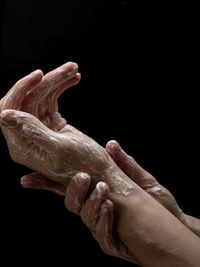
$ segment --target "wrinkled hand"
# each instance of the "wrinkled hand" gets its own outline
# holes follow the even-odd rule
[[[166,208],[175,216],[181,221],[184,220],[182,211],[180,209],[175,199],[171,193],[167,189],[161,185],[159,183],[151,174],[146,171],[130,156],[125,153],[121,148],[119,144],[115,141],[109,141],[106,146],[106,150],[107,152],[126,175],[145,191],[149,194],[161,204]],[[58,183],[52,183],[47,177],[33,173],[33,174],[22,177],[21,182],[23,187],[27,188],[42,189],[49,190],[57,193],[64,196],[66,191],[66,187],[61,185]]]
[[[121,190],[125,192],[132,189],[132,185],[126,182],[123,182],[120,175],[125,176],[123,172],[119,169],[103,147],[98,144],[92,139],[68,124],[61,116],[58,112],[58,98],[67,88],[78,83],[80,79],[77,64],[69,62],[47,74],[44,77],[40,69],[34,72],[17,82],[0,102],[0,109],[1,113],[0,120],[2,129],[7,142],[10,154],[13,160],[53,180],[62,184],[67,185],[73,176],[80,171],[89,173],[93,179],[94,185],[97,181],[94,179],[105,179],[107,172],[115,176],[116,180],[112,187],[112,181],[115,179],[110,179],[111,183],[109,184],[112,189],[116,182],[121,183],[122,187]],[[125,180],[129,181],[127,176]]]
[[[66,130],[67,122],[61,115],[58,111],[58,99],[63,92],[67,89],[79,83],[81,76],[78,72],[78,68],[77,64],[72,62],[68,62],[60,67],[48,73],[44,77],[41,70],[37,70],[33,72],[25,77],[19,80],[1,100],[0,103],[0,112],[10,109],[23,111],[31,114],[38,118],[41,122],[51,130],[56,131],[65,132]],[[22,138],[19,138],[17,135],[1,124],[2,130],[6,138],[10,153],[13,160],[18,162],[18,148],[22,146]],[[31,145],[26,152],[30,151],[30,147],[34,145],[30,142],[26,145]],[[29,124],[31,121],[31,116],[28,120]],[[19,114],[18,117],[23,116]]]
[[[133,181],[141,188],[149,194],[162,205],[166,208],[176,217],[181,221],[183,221],[183,214],[178,205],[175,199],[171,193],[164,187],[149,173],[145,170],[130,156],[125,153],[120,146],[116,141],[111,141],[106,145],[106,150],[110,155],[116,163],[131,180]]]
[[[60,67],[48,73],[44,77],[41,70],[37,70],[28,75],[17,82],[4,97],[0,100],[0,113],[4,110],[10,109],[23,111],[31,114],[38,118],[44,125],[51,129],[55,131],[64,131],[67,124],[65,120],[58,112],[58,99],[61,94],[67,89],[72,86],[76,85],[80,80],[81,76],[78,72],[78,68],[77,64],[72,62],[68,62]],[[7,131],[4,127],[2,128]]]
[[[104,183],[98,183],[95,189],[87,199],[90,178],[86,175],[79,175],[74,178],[69,185],[66,192],[65,203],[66,206],[69,211],[81,216],[82,219],[85,224],[90,230],[93,236],[97,241],[104,252],[108,255],[118,257],[136,263],[134,256],[130,253],[128,249],[120,240],[117,236],[115,229],[113,229],[114,219],[113,203],[109,199],[109,187]],[[106,147],[107,151],[122,170],[136,183],[144,190],[164,206],[182,222],[182,213],[177,204],[175,199],[170,192],[158,183],[155,178],[139,166],[132,157],[128,156],[121,148],[119,144],[115,141],[109,141]]]
[[[31,168],[33,157],[38,159],[47,160],[46,167],[47,169],[48,162],[54,162],[54,153],[48,157],[47,153],[51,151],[45,149],[52,143],[53,148],[57,147],[59,141],[56,141],[53,137],[54,132],[63,133],[75,130],[67,124],[67,123],[58,112],[58,97],[68,88],[78,83],[80,79],[80,75],[78,72],[78,67],[76,63],[69,62],[49,73],[44,76],[40,70],[35,71],[17,82],[0,102],[1,120],[1,125],[3,133],[6,138],[10,154],[13,160],[24,165]],[[35,142],[30,141],[32,137],[36,138]],[[48,142],[48,133],[51,138]],[[23,111],[27,113],[18,112],[17,110]]]
[[[113,204],[111,200],[109,200],[109,186],[105,183],[101,183],[97,184],[96,188],[88,199],[88,191],[90,183],[90,177],[85,174],[79,174],[72,179],[66,191],[66,187],[58,183],[54,183],[42,175],[34,174],[30,176],[24,176],[21,180],[22,186],[26,188],[46,189],[64,196],[65,194],[65,202],[66,206],[69,211],[81,216],[83,221],[106,254],[124,259],[132,262],[136,262],[133,255],[131,255],[127,248],[120,240],[117,236],[115,229],[113,229],[114,218],[113,213]],[[150,174],[138,165],[135,160],[124,152],[116,141],[109,141],[106,146],[106,150],[124,172],[138,185],[172,213],[176,217],[183,222],[184,220],[182,211],[180,210],[176,201],[172,194],[168,190],[158,183],[158,181]]]

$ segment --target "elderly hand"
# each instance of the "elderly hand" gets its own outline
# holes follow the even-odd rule
[[[75,179],[71,181],[66,191],[65,204],[69,211],[81,216],[82,219],[85,224],[90,230],[93,236],[97,241],[104,252],[108,255],[118,257],[136,263],[136,260],[125,245],[117,236],[116,230],[113,228],[114,222],[114,217],[113,202],[109,198],[109,187],[104,183],[97,184],[96,188],[87,199],[90,179],[89,175],[78,175]],[[155,178],[137,164],[135,160],[124,152],[116,141],[111,141],[107,143],[106,150],[124,172],[138,185],[166,208],[182,222],[184,218],[182,212],[179,208],[175,199],[169,191],[159,184]]]
[[[23,187],[28,188],[43,189],[47,189],[62,195],[66,195],[65,200],[66,207],[69,211],[81,216],[83,221],[106,254],[128,260],[132,262],[136,262],[133,255],[128,250],[124,244],[120,241],[114,228],[113,227],[114,220],[113,207],[113,202],[109,198],[109,188],[107,184],[103,183],[99,183],[88,199],[88,192],[91,178],[85,174],[79,174],[74,177],[66,190],[66,187],[58,183],[53,182],[46,177],[38,174],[34,174],[32,175],[24,176],[21,181]],[[174,197],[168,190],[158,183],[158,181],[149,173],[139,166],[133,158],[124,152],[116,141],[109,141],[106,146],[106,150],[124,172],[139,186],[167,209],[182,222],[185,223],[185,216],[180,209]],[[191,230],[191,225],[185,225]],[[101,191],[98,195],[97,193],[101,188]]]
[[[38,118],[41,122],[49,128],[55,131],[59,131],[64,130],[67,123],[61,116],[58,112],[58,103],[57,101],[60,95],[67,89],[72,86],[77,84],[80,80],[81,76],[78,72],[78,68],[77,63],[69,62],[48,73],[44,77],[41,70],[37,70],[28,75],[17,82],[4,97],[0,100],[0,112],[9,109],[18,110],[26,112],[31,114]],[[4,127],[3,129],[7,131]]]
[[[159,184],[159,183],[151,174],[146,171],[130,156],[125,153],[121,148],[119,144],[115,141],[109,141],[106,146],[106,150],[108,154],[112,157],[115,162],[128,177],[132,180],[140,187],[149,194],[167,209],[182,222],[184,222],[184,215],[173,196],[166,188]],[[36,173],[32,173],[34,174],[24,176],[21,180],[22,186],[26,188],[41,189],[49,190],[64,196],[66,191],[66,187],[58,183],[52,183],[52,181],[46,177]]]
[[[13,87],[1,101],[0,106],[1,115],[0,120],[2,129],[7,142],[10,154],[14,161],[32,169],[41,174],[46,176],[51,179],[62,184],[67,185],[72,177],[79,172],[87,172],[93,179],[94,185],[100,179],[105,179],[109,184],[112,191],[126,195],[133,189],[134,185],[129,179],[117,166],[105,150],[105,149],[98,144],[92,139],[68,124],[61,116],[58,112],[58,108],[57,99],[65,89],[75,84],[80,80],[80,76],[77,64],[69,62],[49,73],[44,76],[40,70],[34,72],[17,82]],[[112,175],[113,179],[109,179]]]

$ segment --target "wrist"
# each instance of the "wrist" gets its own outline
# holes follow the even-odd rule
[[[116,195],[113,194],[112,196],[117,204],[116,215],[116,228],[120,238],[134,256],[139,263],[143,266],[199,266],[197,265],[190,265],[190,261],[196,259],[200,260],[199,253],[200,252],[199,247],[200,244],[198,238],[190,231],[174,216],[170,212],[142,190],[138,190],[136,189],[134,193],[126,197],[121,196],[116,199]]]
[[[125,197],[126,197],[133,193],[137,187],[138,188],[139,188],[118,166],[117,166],[115,162],[111,159],[112,160],[108,166],[105,170],[102,175],[102,179],[108,184],[112,193],[118,195]]]

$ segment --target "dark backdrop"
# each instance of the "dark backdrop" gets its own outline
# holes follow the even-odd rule
[[[0,97],[2,97],[16,81],[33,70],[40,68],[45,73],[68,61],[78,62],[82,78],[81,83],[65,92],[60,101],[60,111],[69,122],[104,146],[109,139],[117,139],[124,149],[174,194],[180,206],[186,213],[200,217],[199,206],[198,171],[199,151],[198,108],[197,92],[198,86],[197,30],[195,6],[161,4],[134,4],[124,0],[86,1],[76,0],[70,1],[8,0],[1,2],[1,82]],[[5,234],[3,239],[4,254],[8,261],[13,260],[9,255],[15,254],[16,263],[41,262],[45,264],[54,263],[58,266],[73,260],[74,266],[80,262],[91,266],[110,263],[116,266],[132,266],[131,264],[104,255],[78,217],[66,211],[62,198],[51,193],[21,189],[19,182],[20,177],[29,172],[26,168],[15,164],[10,158],[2,135],[0,142],[1,159],[2,229]]]

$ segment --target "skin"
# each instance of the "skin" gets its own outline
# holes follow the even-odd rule
[[[70,181],[77,172],[87,172],[93,179],[94,186],[100,179],[108,183],[112,192],[119,194],[128,194],[132,192],[135,186],[132,182],[120,169],[114,162],[105,149],[98,144],[92,139],[70,125],[66,121],[58,112],[58,97],[68,88],[78,83],[80,79],[80,75],[78,72],[78,67],[76,63],[69,62],[45,75],[39,70],[34,72],[17,82],[0,102],[0,112],[1,110],[0,120],[3,133],[6,139],[11,157],[14,161],[40,173],[55,181],[67,186]]]
[[[46,189],[61,195],[65,195],[65,205],[69,211],[81,216],[83,221],[99,244],[103,251],[108,255],[118,257],[133,262],[133,257],[127,258],[128,254],[128,250],[119,239],[114,231],[114,213],[113,202],[109,198],[109,187],[104,183],[101,197],[95,197],[96,195],[97,187],[92,193],[88,199],[88,195],[91,179],[87,174],[81,174],[81,173],[76,176],[72,180],[66,190],[64,186],[60,187],[57,183],[52,184],[51,180],[46,177],[36,174],[24,176],[21,180],[22,186],[26,188],[41,189]],[[200,237],[200,220],[185,214],[181,211],[175,199],[169,191],[158,183],[156,179],[137,164],[135,160],[124,152],[116,141],[109,141],[106,146],[106,150],[124,172],[145,191],[166,208],[192,231]],[[93,218],[99,218],[97,219],[93,220]]]
[[[13,160],[28,167],[65,186],[67,186],[72,179],[81,173],[87,173],[91,178],[90,191],[94,188],[96,183],[96,196],[90,198],[91,201],[95,201],[96,197],[101,199],[108,183],[110,189],[109,197],[114,205],[114,215],[117,219],[116,226],[117,233],[125,249],[124,256],[133,262],[137,261],[141,266],[199,266],[200,262],[199,239],[181,223],[170,212],[143,190],[126,175],[114,162],[107,152],[93,140],[79,131],[67,124],[57,112],[57,96],[67,87],[65,83],[68,82],[76,76],[76,66],[72,63],[67,64],[42,77],[40,70],[34,73],[18,82],[2,100],[0,104],[1,112],[1,124],[3,132],[6,138],[11,156]],[[96,220],[90,225],[91,231],[96,232]],[[104,205],[111,205],[107,200]],[[171,244],[175,244],[175,251],[172,247]],[[105,183],[98,183],[102,179]],[[95,206],[99,206],[98,201]]]

